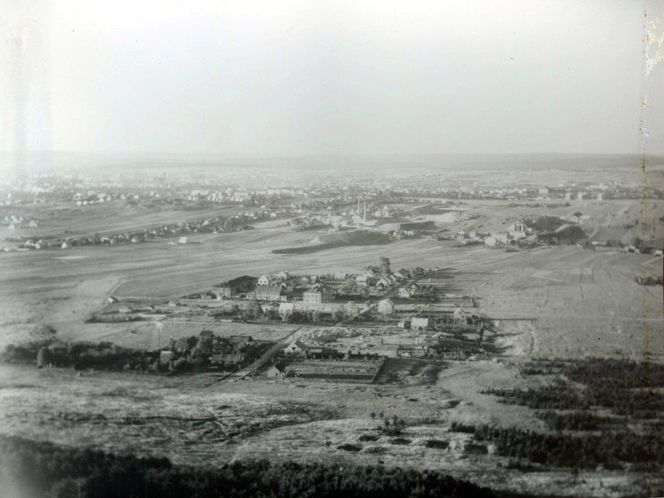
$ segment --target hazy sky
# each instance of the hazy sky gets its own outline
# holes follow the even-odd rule
[[[663,91],[643,79],[644,2],[633,0],[517,0],[401,1],[185,1],[5,0],[3,65],[9,69],[3,78],[3,148],[14,147],[24,129],[26,147],[91,152],[216,154],[221,155],[483,152],[640,152],[639,126],[641,93],[649,93],[650,144],[664,145]],[[661,79],[663,66],[650,75]]]

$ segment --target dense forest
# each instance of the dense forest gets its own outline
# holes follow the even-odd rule
[[[315,463],[303,464],[291,462],[273,463],[264,460],[236,462],[213,468],[174,466],[166,458],[140,458],[133,456],[118,456],[90,449],[74,449],[12,437],[0,437],[0,485],[19,482],[24,488],[14,495],[59,498],[71,497],[112,498],[182,497],[212,498],[223,497],[408,497],[487,497],[494,496],[489,490],[436,472],[377,466],[329,465]]]

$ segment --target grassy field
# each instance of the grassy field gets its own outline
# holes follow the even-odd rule
[[[172,377],[129,374],[85,373],[82,377],[69,370],[38,370],[28,367],[0,367],[0,423],[4,433],[69,445],[90,446],[110,452],[169,457],[175,464],[214,465],[249,458],[265,458],[276,461],[320,462],[330,464],[377,464],[446,470],[449,474],[499,490],[546,495],[554,487],[561,496],[623,496],[627,490],[638,493],[646,484],[641,474],[605,471],[583,472],[574,479],[570,469],[531,469],[526,480],[522,469],[509,467],[507,458],[496,455],[491,445],[475,445],[470,434],[450,431],[451,421],[486,422],[537,428],[543,424],[524,407],[500,405],[493,397],[479,394],[484,385],[518,385],[517,370],[494,362],[479,362],[473,365],[454,363],[441,372],[437,385],[387,386],[333,383],[297,379],[285,381],[246,380],[221,383],[215,375]],[[407,427],[397,436],[380,431],[383,417],[403,417]]]
[[[538,382],[522,378],[512,364],[529,357],[579,357],[585,355],[664,359],[664,322],[661,287],[638,286],[633,279],[640,273],[661,274],[662,258],[603,249],[593,251],[574,246],[543,247],[515,253],[478,246],[462,247],[429,238],[401,240],[378,246],[342,247],[305,254],[272,254],[274,248],[307,246],[318,233],[293,231],[283,220],[260,223],[251,231],[196,236],[200,244],[172,246],[165,240],[107,248],[96,247],[0,254],[0,345],[55,336],[63,340],[108,340],[124,346],[152,348],[165,344],[169,338],[196,335],[205,327],[220,335],[251,335],[257,339],[277,340],[295,331],[293,326],[269,326],[207,321],[195,322],[164,321],[160,330],[152,323],[85,324],[85,320],[105,304],[108,295],[175,298],[241,275],[287,270],[296,273],[357,272],[387,255],[394,269],[438,266],[450,272],[449,288],[479,297],[480,311],[499,321],[497,344],[506,347],[506,361],[447,362],[435,382],[394,385],[342,384],[298,379],[283,381],[229,379],[223,382],[215,375],[172,377],[126,374],[88,373],[9,366],[0,366],[0,426],[3,432],[74,445],[92,445],[113,451],[152,452],[180,461],[212,464],[247,457],[287,458],[302,461],[377,463],[448,469],[456,475],[500,489],[545,494],[553,488],[566,495],[620,496],[643,485],[643,475],[602,471],[581,474],[575,481],[567,470],[534,470],[526,475],[486,449],[477,453],[466,448],[470,436],[448,431],[451,421],[514,425],[539,431],[545,424],[524,407],[504,404],[481,391]],[[538,208],[509,207],[504,203],[475,203],[466,207],[478,217],[444,225],[451,230],[504,228],[508,221]],[[639,204],[620,202],[608,207],[590,204],[580,210],[589,215],[588,230],[619,227],[633,216]],[[407,418],[408,424],[399,441],[376,432],[379,414]],[[577,209],[563,209],[561,217]]]
[[[518,252],[506,252],[481,246],[453,247],[450,243],[426,238],[395,241],[387,245],[337,248],[306,254],[272,254],[274,248],[307,245],[312,238],[312,232],[294,232],[282,220],[258,225],[254,231],[199,235],[201,244],[173,246],[165,240],[107,248],[88,247],[64,250],[0,254],[0,294],[5,304],[0,312],[1,343],[10,342],[47,324],[64,334],[80,334],[83,321],[111,294],[121,297],[140,296],[177,297],[247,273],[255,275],[282,270],[294,272],[354,272],[377,262],[380,256],[389,256],[394,268],[439,266],[450,269],[454,276],[449,285],[461,292],[479,296],[482,311],[493,317],[500,318],[505,342],[514,346],[514,353],[547,356],[577,356],[585,353],[636,356],[647,354],[657,358],[664,353],[664,323],[661,304],[661,288],[638,286],[633,279],[641,272],[658,275],[661,271],[661,258],[622,253],[615,250],[599,249],[595,252],[576,247],[547,247]],[[117,325],[97,324],[86,329],[94,337],[118,330]],[[530,317],[538,319],[531,322],[511,320]]]

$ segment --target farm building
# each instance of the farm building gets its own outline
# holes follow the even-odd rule
[[[398,297],[403,298],[409,298],[411,297],[411,293],[408,289],[404,287],[400,287],[398,290]]]
[[[161,365],[167,365],[172,360],[173,356],[173,352],[168,350],[160,351],[160,355],[159,360]]]
[[[278,312],[280,316],[287,316],[292,315],[294,308],[294,303],[290,303],[280,302]]]
[[[303,294],[303,302],[307,304],[318,304],[322,303],[322,293],[319,291],[305,291]]]
[[[276,363],[268,368],[265,375],[269,378],[273,378],[282,379],[285,375],[285,366],[279,363]]]
[[[265,274],[264,274],[258,279],[257,284],[259,286],[266,286],[270,285],[271,281],[270,276]]]
[[[308,348],[308,347],[299,341],[294,341],[284,348],[283,351],[286,354],[305,354]]]
[[[248,293],[253,290],[257,283],[257,278],[246,275],[239,277],[217,285],[213,286],[213,293],[219,298],[224,297],[230,297],[246,295]]]
[[[278,286],[262,285],[258,285],[255,290],[255,298],[260,301],[278,301],[281,299],[282,291],[282,287],[277,285]]]
[[[410,323],[410,329],[412,330],[423,331],[427,329],[429,323],[429,319],[425,317],[412,317]]]
[[[392,314],[394,311],[394,304],[392,300],[388,298],[382,300],[378,302],[377,309],[378,313],[386,315]]]
[[[221,286],[219,287],[215,287],[214,286],[213,291],[217,299],[231,298],[232,294],[232,290],[230,286]]]

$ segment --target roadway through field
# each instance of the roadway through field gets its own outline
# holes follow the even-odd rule
[[[280,351],[293,341],[296,340],[303,331],[302,328],[298,328],[286,336],[281,339],[272,346],[256,360],[246,367],[231,375],[232,377],[243,378],[253,375],[262,368],[273,358],[278,355]]]

